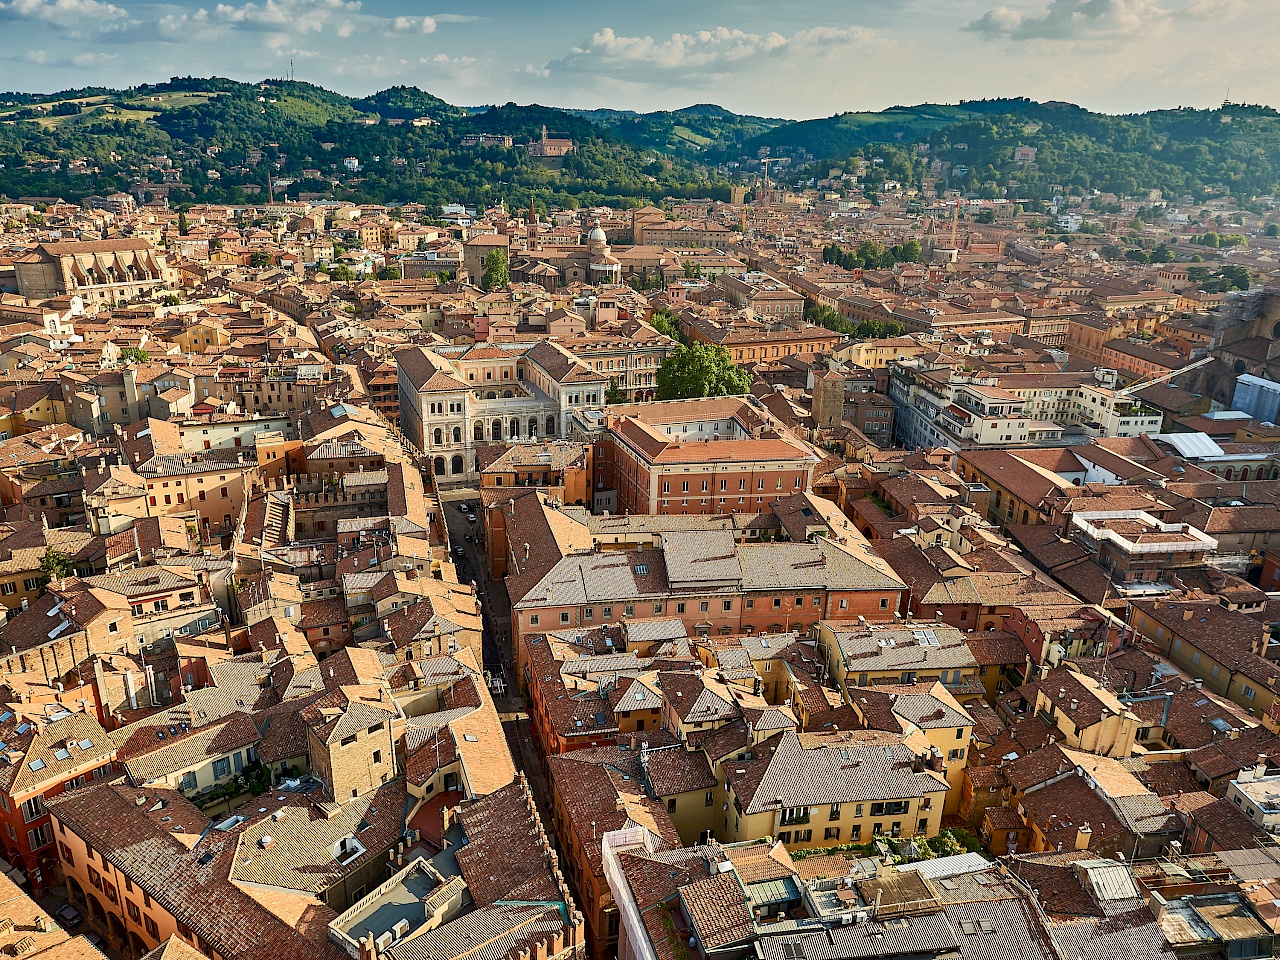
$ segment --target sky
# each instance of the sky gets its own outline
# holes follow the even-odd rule
[[[1280,27],[1280,0],[753,0],[488,0],[484,3],[410,0],[0,0],[0,89],[42,92],[96,85],[119,87],[191,75],[254,81],[287,73],[348,95],[365,95],[395,84],[417,85],[455,104],[476,105],[513,101],[575,108],[670,109],[708,101],[741,113],[799,119],[909,104],[1013,96],[1069,101],[1112,114],[1175,106],[1216,106],[1224,100],[1280,106],[1280,72],[1271,68]]]

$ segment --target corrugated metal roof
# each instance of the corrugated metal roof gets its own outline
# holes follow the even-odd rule
[[[932,880],[963,874],[983,871],[992,868],[993,864],[979,853],[972,852],[945,857],[941,857],[898,866],[900,872],[918,872],[922,877]]]
[[[1176,434],[1159,434],[1157,439],[1172,446],[1184,457],[1191,459],[1205,457],[1215,457],[1222,456],[1225,451],[1205,433],[1178,433]]]

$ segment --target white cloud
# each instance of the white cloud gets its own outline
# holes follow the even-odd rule
[[[989,10],[980,17],[965,24],[962,29],[992,38],[1001,37],[1013,40],[1113,40],[1152,36],[1167,24],[1171,14],[1155,0],[1051,0],[1047,5],[1033,12],[1002,6]]]
[[[526,66],[525,73],[542,76],[557,72],[596,74],[612,77],[649,74],[711,75],[745,70],[763,59],[798,52],[810,55],[869,42],[877,38],[874,31],[861,27],[836,27],[818,26],[802,30],[788,37],[777,32],[755,33],[723,26],[673,35],[665,39],[619,35],[609,26],[597,32],[586,42],[561,59],[549,62],[542,67]]]
[[[392,21],[391,28],[394,32],[413,32],[425,34],[435,33],[437,26],[437,20],[429,15],[422,18],[402,16],[396,18]]]
[[[127,10],[104,0],[9,0],[0,4],[0,18],[15,18],[39,20],[59,27],[74,30],[105,21],[115,21],[128,17]]]
[[[319,32],[335,18],[358,12],[362,4],[357,0],[264,0],[260,3],[251,1],[239,5],[219,3],[213,12],[213,17],[222,22],[263,29],[297,32]]]
[[[1193,0],[1182,10],[1182,15],[1190,19],[1207,20],[1230,19],[1237,17],[1245,8],[1245,0]]]

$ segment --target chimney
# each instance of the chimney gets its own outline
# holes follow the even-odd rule
[[[1188,621],[1192,618],[1194,611],[1189,608],[1183,611],[1183,615],[1182,617],[1183,621]]]
[[[1079,850],[1087,850],[1091,841],[1092,831],[1087,822],[1078,827],[1074,849]]]

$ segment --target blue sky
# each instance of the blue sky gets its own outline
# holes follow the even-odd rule
[[[1270,68],[1280,27],[1280,0],[842,0],[630,0],[495,0],[449,4],[408,0],[0,0],[0,89],[46,91],[86,85],[122,86],[180,75],[220,75],[248,81],[285,73],[292,58],[297,77],[356,96],[399,83],[417,85],[455,103],[538,102],[562,106],[661,109],[711,101],[741,112],[798,119],[899,104],[1017,95],[1070,101],[1111,113],[1181,105],[1213,106],[1225,99],[1280,105],[1280,74]]]

